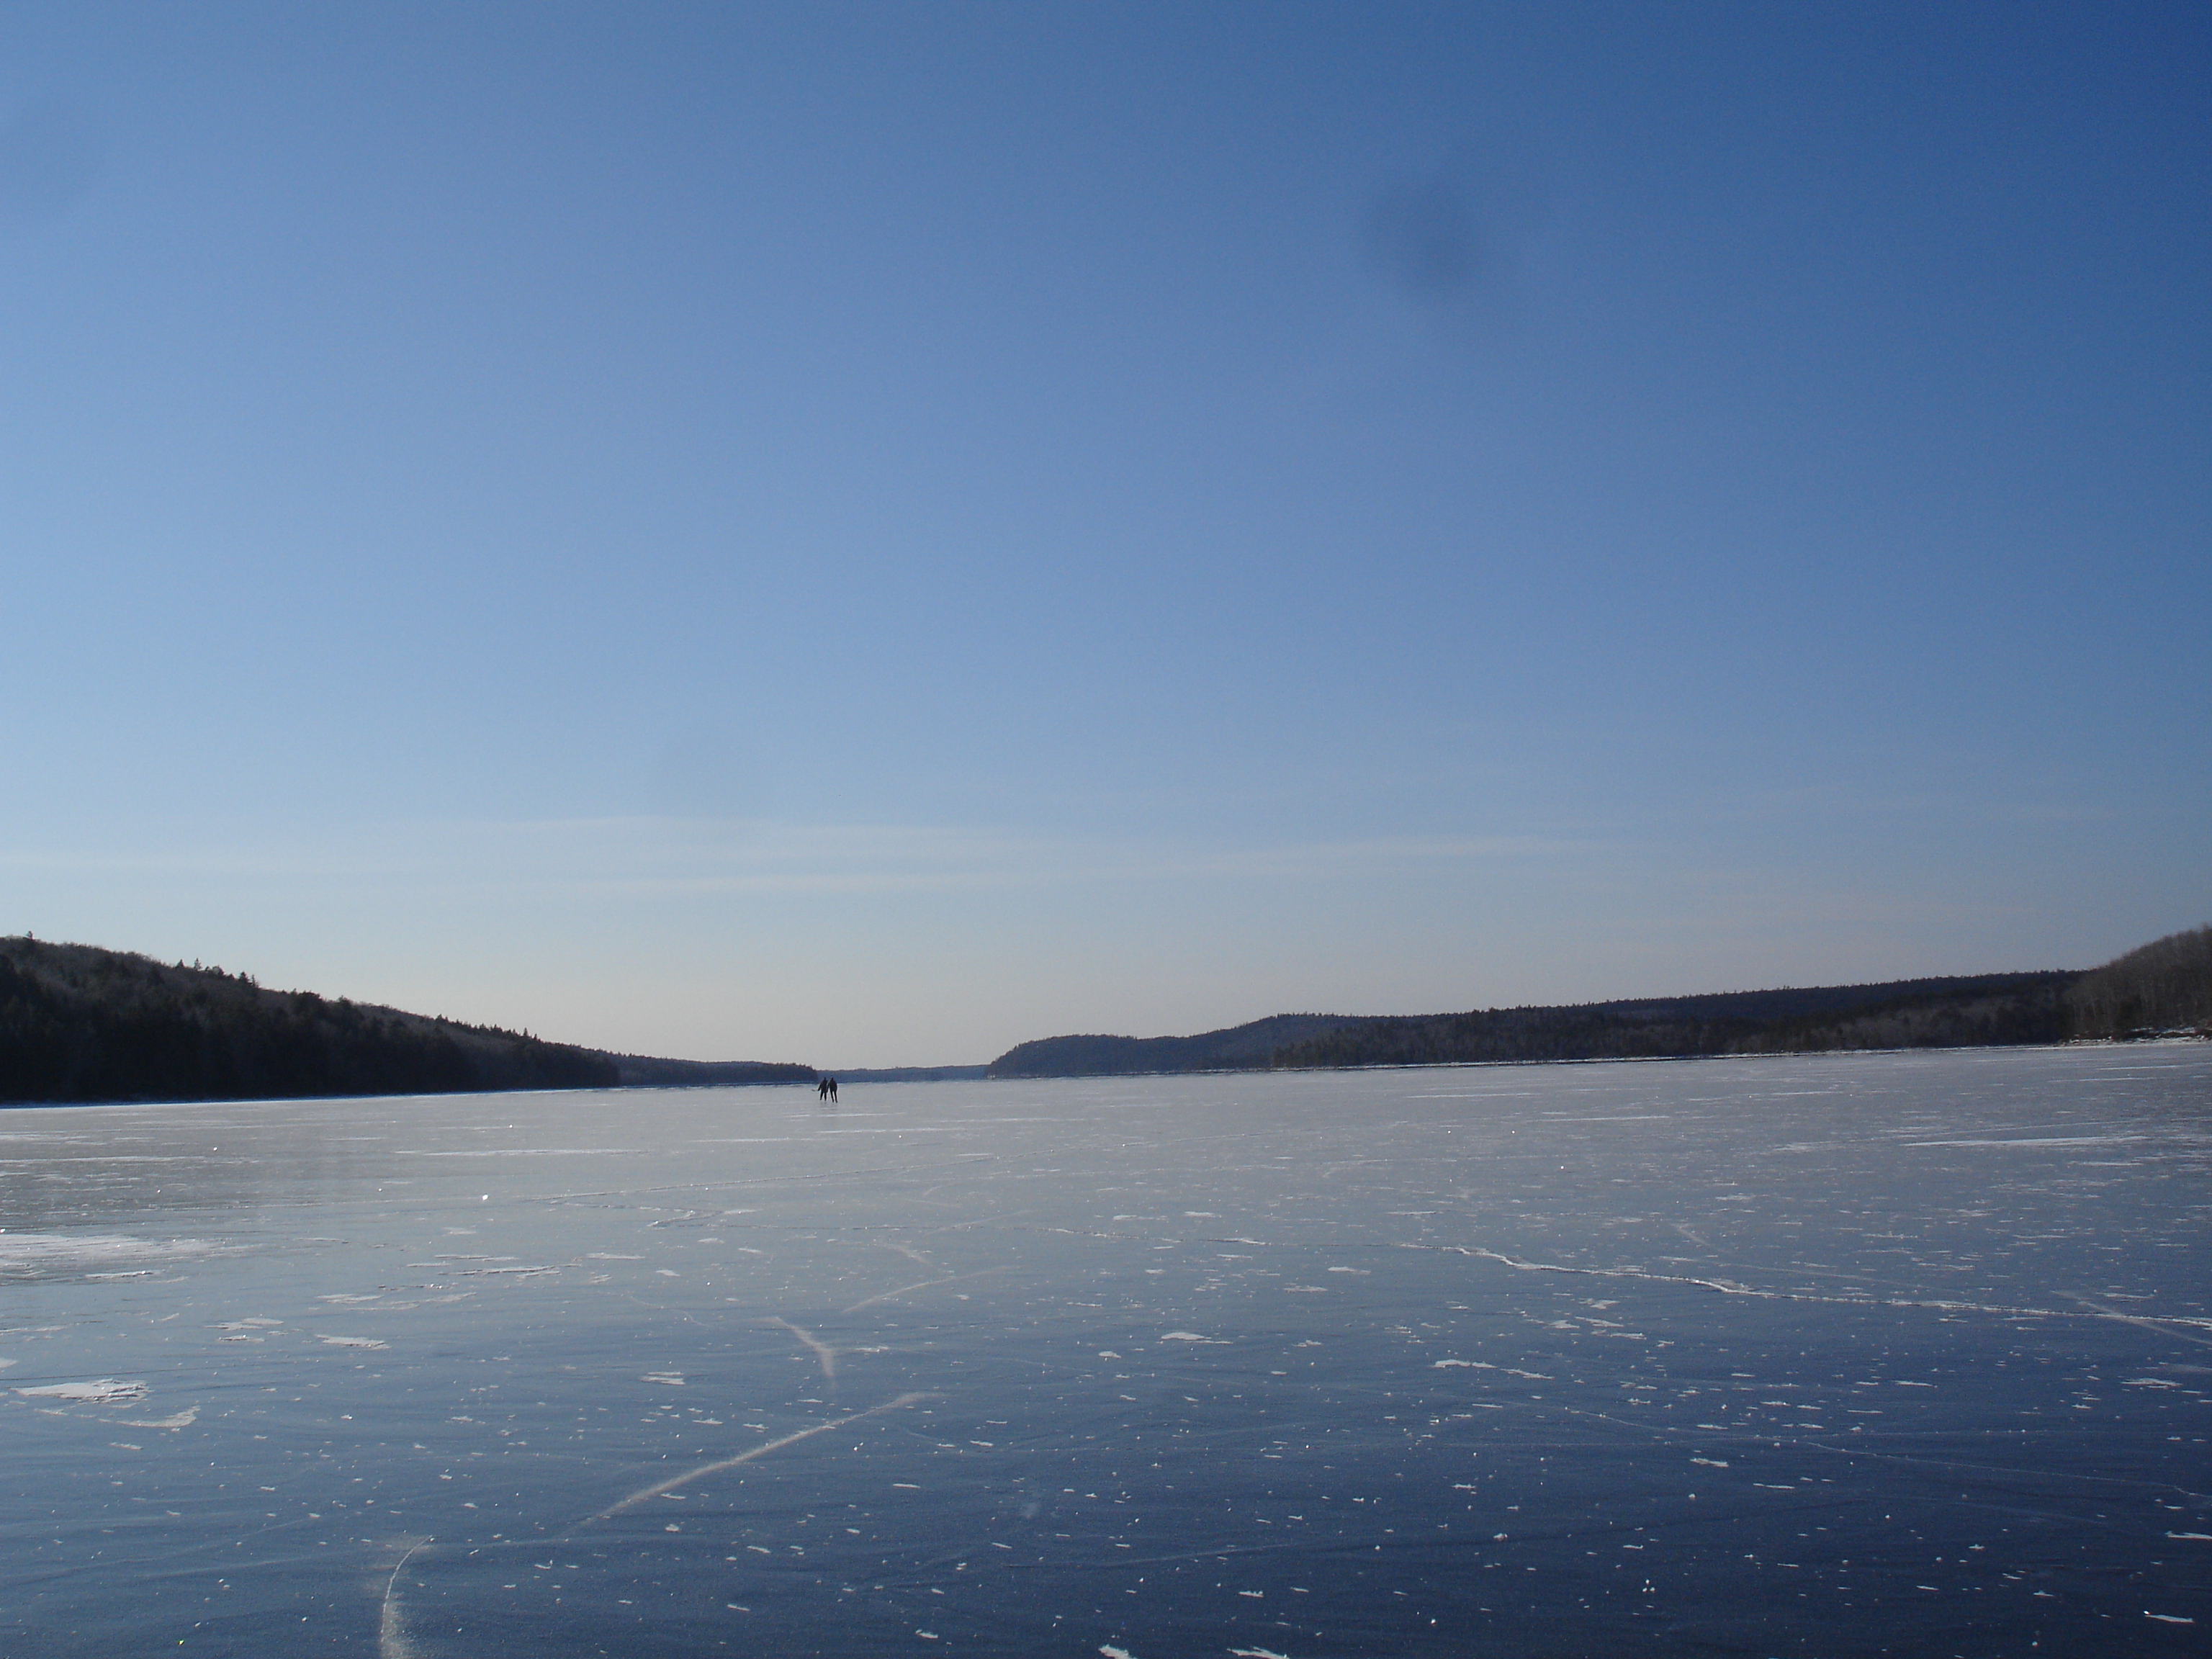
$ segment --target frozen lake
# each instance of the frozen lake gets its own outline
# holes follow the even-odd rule
[[[0,1654],[371,1655],[2106,1655],[2205,1652],[2212,1582],[2212,1045],[852,1088],[835,1111],[796,1088],[60,1109],[0,1112],[0,1425],[8,1437]]]

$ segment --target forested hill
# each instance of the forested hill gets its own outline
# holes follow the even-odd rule
[[[2171,934],[2129,952],[2085,975],[2069,991],[2069,1007],[2075,1035],[2094,1036],[2126,1036],[2186,1031],[2212,1036],[2212,925]]]
[[[1072,1035],[1031,1041],[1017,1046],[990,1064],[987,1075],[994,1078],[1073,1076],[1265,1067],[1273,1054],[1287,1046],[1320,1036],[1352,1022],[1343,1016],[1286,1014],[1195,1036],[1145,1038],[1097,1035]]]
[[[2052,971],[1728,994],[1577,1006],[1479,1011],[1459,1014],[1367,1020],[1276,1051],[1269,1063],[1285,1067],[1669,1057],[1837,1049],[1970,1046],[2058,1042],[2069,1034],[2065,993],[2081,976],[2076,972]]]
[[[2172,934],[2091,971],[2062,970],[1978,975],[1405,1017],[1289,1015],[1186,1037],[1062,1036],[1020,1044],[991,1065],[992,1077],[1078,1076],[1135,1073],[1519,1061],[2015,1044],[2176,1033],[2212,1034],[2212,927]]]
[[[0,939],[0,1100],[24,1102],[283,1097],[614,1085],[619,1074],[611,1056],[495,1028],[472,1026],[299,991],[275,992],[222,969],[165,965],[139,955],[16,937]]]
[[[557,1088],[813,1082],[811,1066],[747,1061],[708,1062],[613,1054],[492,1027],[477,1026],[307,993],[268,991],[248,975],[88,946],[0,937],[0,1102],[69,1102],[295,1097]]]

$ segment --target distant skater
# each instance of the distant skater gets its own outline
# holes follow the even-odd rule
[[[831,1104],[837,1103],[839,1085],[836,1078],[832,1076],[827,1079],[828,1097]]]
[[[827,1076],[817,1079],[817,1098],[826,1103],[832,1094],[832,1085]]]

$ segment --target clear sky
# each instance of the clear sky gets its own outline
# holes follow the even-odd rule
[[[1283,1011],[1395,1012],[2088,963],[2212,915],[2212,364],[2207,357],[2212,9],[2183,4],[12,4],[0,10],[0,924],[619,1049],[844,1066],[980,1061],[1024,1039],[1067,1031],[1189,1032]]]

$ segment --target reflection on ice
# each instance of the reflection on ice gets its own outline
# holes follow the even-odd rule
[[[0,1113],[0,1278],[9,1289],[0,1419],[15,1425],[3,1652],[332,1652],[395,1656],[986,1651],[1285,1656],[1738,1650],[1767,1653],[2190,1651],[2212,1516],[2206,1424],[2212,1310],[2202,1268],[2212,1050],[2091,1050],[868,1088],[865,1124],[793,1113],[776,1091],[669,1091]]]

